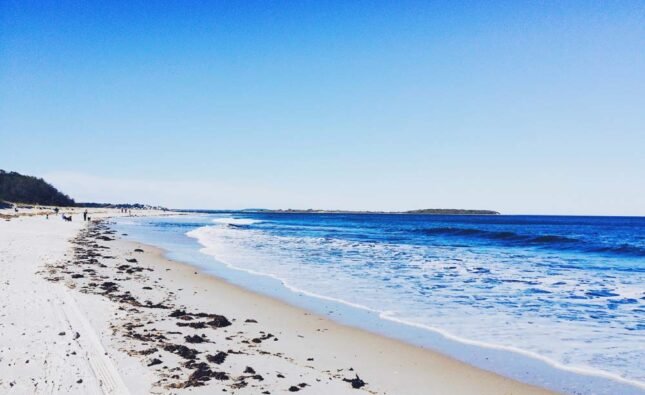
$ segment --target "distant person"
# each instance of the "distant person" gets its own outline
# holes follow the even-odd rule
[[[59,212],[59,208],[56,207],[54,210],[55,214],[58,214]]]
[[[88,217],[87,219],[88,212],[87,209],[86,209],[83,214],[83,220],[86,221],[87,221]]]

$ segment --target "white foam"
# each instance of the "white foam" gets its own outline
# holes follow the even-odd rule
[[[229,225],[249,225],[262,222],[263,221],[258,220],[241,218],[225,217],[227,218],[217,218],[212,221],[214,223]]]
[[[627,355],[635,348],[618,335],[598,332],[600,328],[577,322],[554,322],[539,316],[517,319],[494,309],[482,311],[468,303],[458,304],[455,298],[480,293],[490,298],[507,293],[519,293],[527,288],[525,284],[513,283],[496,284],[493,290],[481,289],[471,292],[431,289],[434,302],[430,310],[422,298],[409,298],[418,284],[408,280],[409,276],[422,274],[430,276],[439,274],[447,276],[446,284],[453,286],[450,275],[454,272],[456,284],[467,287],[462,280],[476,280],[480,275],[471,273],[469,269],[487,264],[492,271],[501,273],[508,279],[534,279],[545,275],[540,267],[515,265],[511,266],[495,261],[483,263],[466,253],[461,253],[459,260],[448,260],[449,254],[441,257],[441,251],[433,250],[432,255],[440,255],[439,259],[430,256],[421,247],[315,238],[272,236],[256,230],[233,229],[223,225],[236,218],[220,218],[216,221],[220,226],[202,227],[187,233],[205,247],[201,251],[216,258],[232,269],[276,279],[291,291],[376,313],[383,319],[438,333],[451,340],[480,347],[510,351],[540,360],[559,369],[580,374],[607,378],[645,390],[645,382],[640,380],[638,365],[643,357],[642,353]],[[416,268],[389,266],[386,259],[394,255]],[[321,264],[312,262],[302,265],[303,251],[311,253],[318,259],[328,259]],[[553,291],[553,280],[532,287]],[[390,284],[401,288],[401,292],[381,288]],[[557,275],[570,283],[574,280],[564,272]],[[369,271],[366,266],[378,261],[378,270]],[[622,286],[620,294],[629,289],[623,284],[613,282],[614,287]],[[622,375],[623,368],[637,375],[631,377]],[[574,288],[567,284],[567,289],[582,292],[581,284]],[[539,300],[528,297],[521,302],[530,303]],[[512,320],[514,324],[510,329],[504,323]],[[444,266],[455,266],[454,270],[445,271]],[[442,328],[434,327],[433,322],[441,322]],[[478,320],[467,319],[477,313]],[[588,284],[591,278],[583,278],[583,283]],[[332,298],[324,294],[340,295]]]

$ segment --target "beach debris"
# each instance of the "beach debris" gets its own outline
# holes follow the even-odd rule
[[[251,339],[252,342],[258,344],[265,340],[267,340],[275,337],[274,336],[271,332],[260,337],[258,337]]]
[[[244,360],[235,360],[238,355],[264,355],[297,363],[281,352],[275,353],[263,349],[263,343],[267,340],[279,340],[273,334],[262,331],[252,334],[243,330],[229,333],[226,329],[221,336],[212,336],[215,340],[230,346],[246,344],[244,351],[218,351],[211,348],[214,343],[207,334],[196,334],[183,328],[199,329],[203,330],[225,328],[241,321],[247,324],[257,324],[258,320],[251,318],[238,320],[217,314],[192,311],[183,305],[174,305],[175,292],[183,289],[167,289],[161,278],[148,278],[145,273],[153,269],[140,267],[137,260],[128,254],[102,255],[103,250],[110,248],[99,244],[101,240],[110,241],[115,233],[109,229],[106,221],[97,220],[84,230],[74,239],[73,258],[48,267],[50,272],[42,272],[49,277],[65,274],[75,279],[82,292],[100,295],[117,304],[118,315],[122,321],[111,325],[113,331],[128,339],[138,342],[139,346],[133,345],[126,353],[141,356],[143,364],[161,376],[157,384],[166,388],[184,388],[204,386],[210,381],[219,381],[232,392],[247,387],[256,389],[256,393],[271,394],[272,385],[266,385],[264,377],[250,366],[240,365]],[[342,373],[333,374],[329,371],[322,371],[331,380],[342,380],[351,384],[352,388],[359,389],[367,384],[358,377],[344,380]],[[145,293],[152,299],[162,299],[162,302],[136,299],[140,290],[158,290],[166,296],[160,296],[156,293]],[[309,385],[305,382],[290,387],[283,382],[282,391],[297,392]],[[234,373],[227,362],[231,358],[233,366],[245,366],[242,374]],[[174,322],[178,331],[174,331],[160,322],[168,320]],[[200,344],[201,351],[182,344],[182,339],[187,344]],[[81,334],[72,331],[72,337],[77,340]],[[285,379],[284,375],[276,371],[277,379]],[[313,377],[314,382],[321,382],[321,377]],[[135,248],[134,253],[145,252],[140,248]],[[156,312],[147,309],[168,309]],[[153,324],[160,324],[159,329],[153,328]],[[311,355],[306,361],[315,361]],[[116,259],[111,264],[107,259]],[[240,328],[250,330],[252,326]],[[56,280],[66,280],[59,276]]]
[[[206,356],[207,361],[217,364],[222,364],[225,360],[228,355],[226,352],[219,351],[219,352],[214,355],[210,355],[210,354]]]
[[[213,319],[211,321],[207,322],[207,325],[211,326],[213,328],[218,328],[227,327],[233,324],[225,317],[220,315],[214,315]]]
[[[100,288],[104,290],[106,294],[117,291],[118,290],[118,286],[116,283],[109,281],[105,281],[107,282],[103,282],[100,286]]]
[[[162,363],[162,361],[161,360],[157,358],[154,358],[146,365],[150,367],[151,366],[157,365]]]
[[[204,338],[204,337],[197,335],[188,335],[184,337],[186,342],[191,343],[202,343],[207,341]]]
[[[177,322],[176,325],[182,327],[191,327],[197,329],[202,329],[207,327],[207,326],[206,322],[200,321],[198,322],[191,322],[187,323],[183,322]]]
[[[173,353],[182,357],[189,360],[194,360],[200,352],[182,345],[168,344],[164,346],[164,350]]]
[[[356,377],[352,379],[350,379],[344,378],[343,381],[350,383],[351,383],[352,388],[357,389],[359,389],[366,385],[366,384],[357,374]]]
[[[208,364],[204,362],[194,363],[189,362],[185,366],[191,369],[195,369],[191,374],[188,379],[188,380],[183,383],[177,385],[173,385],[173,387],[178,388],[183,388],[203,386],[205,382],[209,381],[213,378],[222,381],[231,379],[225,372],[215,371],[211,370]]]
[[[158,349],[154,347],[152,348],[146,349],[139,351],[134,351],[133,353],[141,355],[149,355],[153,353],[158,352]]]
[[[224,316],[216,314],[198,313],[189,313],[184,310],[178,309],[172,312],[169,316],[175,318],[183,320],[191,320],[196,317],[203,318],[208,318],[211,320],[204,324],[214,328],[218,328],[227,327],[233,324]]]

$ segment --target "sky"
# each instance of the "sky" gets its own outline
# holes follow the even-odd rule
[[[178,208],[300,208],[390,210],[429,208],[493,209],[509,214],[645,215],[645,1],[499,1],[477,2],[443,1],[207,1],[106,1],[0,1],[0,169],[40,176],[79,201],[140,202]]]

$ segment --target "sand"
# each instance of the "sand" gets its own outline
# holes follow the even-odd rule
[[[549,392],[475,368],[434,352],[336,323],[276,300],[250,292],[203,273],[190,266],[165,259],[162,250],[125,240],[102,223],[85,224],[75,216],[72,223],[36,214],[0,222],[0,393],[77,393],[81,394],[204,393],[260,394],[265,393],[344,394],[545,394]],[[91,210],[93,219],[120,214],[117,210]],[[137,215],[157,215],[161,213],[141,211]]]

